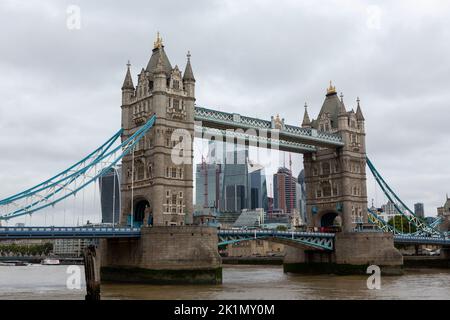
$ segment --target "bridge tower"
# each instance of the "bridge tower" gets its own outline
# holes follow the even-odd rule
[[[134,86],[131,76],[129,63],[122,89],[122,123],[123,131],[122,140],[126,139],[148,120],[152,114],[156,114],[157,118],[154,126],[140,142],[134,152],[126,156],[122,161],[121,208],[121,224],[164,226],[180,226],[192,223],[193,205],[193,172],[192,168],[194,125],[195,80],[192,70],[189,52],[184,73],[179,70],[178,66],[172,67],[164,48],[162,40],[158,33],[150,59],[146,68],[141,70],[136,88]],[[177,155],[185,158],[184,164],[173,160],[172,153],[175,145],[181,145],[185,148]]]
[[[136,88],[134,88],[129,63],[122,89],[122,140],[126,139],[147,122],[152,115],[156,114],[155,124],[138,144],[137,149],[122,159],[121,204],[121,224],[128,225],[141,226],[140,239],[106,239],[101,242],[101,280],[146,283],[220,283],[222,278],[221,260],[217,248],[218,244],[217,229],[212,227],[193,225],[193,154],[195,81],[190,60],[190,53],[187,54],[187,63],[183,74],[177,66],[172,67],[164,49],[162,41],[158,33],[147,68],[141,70]]]
[[[342,137],[344,145],[336,149],[318,147],[316,152],[304,155],[304,166],[305,174],[307,219],[309,227],[324,227],[342,222],[343,232],[336,233],[334,241],[334,250],[332,254],[306,249],[299,249],[287,247],[283,263],[285,272],[312,272],[323,271],[343,274],[348,273],[365,273],[369,265],[379,265],[383,274],[400,274],[403,263],[403,258],[401,254],[394,246],[394,241],[392,233],[353,232],[358,224],[367,223],[366,156],[365,131],[365,121],[358,97],[356,113],[353,109],[347,112],[344,102],[342,93],[339,100],[335,87],[330,82],[324,102],[317,118],[311,122],[306,108],[303,121],[302,127],[338,134]]]
[[[306,202],[308,220],[311,227],[324,227],[329,226],[338,221],[342,222],[343,230],[350,233],[358,223],[367,223],[366,159],[365,130],[364,124],[365,120],[361,110],[359,98],[357,100],[357,106],[356,113],[353,109],[347,112],[343,99],[342,92],[339,100],[335,87],[330,83],[324,102],[316,120],[310,121],[307,109],[305,112],[302,127],[311,128],[322,131],[340,134],[345,145],[337,149],[319,148],[317,152],[304,155],[305,180],[307,197]]]

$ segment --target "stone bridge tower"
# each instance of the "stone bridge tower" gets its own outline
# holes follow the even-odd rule
[[[188,52],[186,68],[183,75],[177,65],[173,68],[166,54],[162,40],[158,33],[150,59],[146,68],[141,70],[136,88],[133,84],[129,63],[122,89],[122,126],[123,130],[122,141],[128,138],[154,114],[157,116],[156,123],[137,145],[134,152],[123,158],[122,165],[121,201],[121,223],[139,225],[170,226],[191,224],[193,211],[193,172],[192,167],[193,155],[195,84],[195,80],[190,62],[190,56]],[[175,145],[180,145],[180,140],[185,147],[179,154],[187,160],[180,164],[179,161],[173,161],[172,153]]]
[[[346,111],[342,95],[338,98],[335,87],[331,85],[327,90],[326,97],[317,119],[310,121],[306,108],[302,126],[328,132],[341,134],[345,146],[337,149],[329,149],[319,148],[317,152],[304,155],[304,161],[306,192],[306,199],[308,220],[310,227],[327,227],[338,221],[342,222],[343,230],[347,232],[354,230],[358,223],[367,223],[366,157],[364,118],[361,110],[359,98],[357,100],[357,110]]]

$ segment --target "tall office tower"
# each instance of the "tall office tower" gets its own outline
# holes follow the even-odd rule
[[[111,168],[108,172],[99,178],[100,197],[102,216],[102,223],[119,223],[120,209],[120,198],[121,168],[120,166],[116,168]]]
[[[196,207],[199,208],[214,208],[220,210],[220,198],[222,187],[223,179],[222,170],[222,166],[219,162],[218,164],[214,163],[202,163],[196,165]]]
[[[241,150],[227,154],[227,160],[224,166],[223,171],[224,176],[223,179],[223,185],[221,201],[222,201],[221,206],[222,211],[227,212],[239,212],[243,209],[247,208],[248,194],[248,168],[247,164],[248,154],[248,150]],[[241,161],[243,157],[244,161]]]
[[[266,213],[268,210],[268,204],[267,189],[266,178],[265,174],[264,167],[258,164],[254,164],[250,160],[248,164],[249,180],[249,189],[250,187],[249,195],[250,195],[249,199],[248,208],[253,209],[262,208]]]
[[[297,200],[296,202],[297,192],[296,187],[297,179],[293,177],[289,169],[282,167],[280,167],[277,172],[273,177],[274,193],[274,208],[283,210],[286,213],[292,213],[293,209],[298,207]]]
[[[424,204],[422,203],[415,203],[414,206],[414,212],[417,217],[419,217],[424,218],[425,214],[424,216]]]
[[[297,181],[297,195],[296,199],[297,201],[301,219],[302,219],[304,223],[307,223],[306,204],[306,191],[305,176],[304,169],[302,169],[298,176]]]

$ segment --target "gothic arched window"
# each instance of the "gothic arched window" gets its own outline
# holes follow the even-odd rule
[[[329,175],[330,173],[330,163],[328,162],[323,162],[322,165],[322,174],[325,175]]]
[[[326,197],[330,197],[332,195],[331,192],[331,184],[328,182],[324,182],[322,185],[323,196]]]
[[[334,183],[333,186],[333,195],[336,196],[338,195],[338,188],[336,183]]]
[[[139,160],[135,162],[135,180],[141,180],[145,179],[145,174],[144,163],[141,161]]]

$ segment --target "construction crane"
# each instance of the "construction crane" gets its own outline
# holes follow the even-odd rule
[[[209,207],[208,198],[208,170],[205,158],[202,154],[202,168],[204,175],[204,208],[208,208]]]
[[[294,180],[293,182],[292,170],[292,166],[291,153],[289,153],[289,174],[290,182],[289,180],[290,188],[290,214],[292,217],[293,209],[293,190],[295,187]]]

